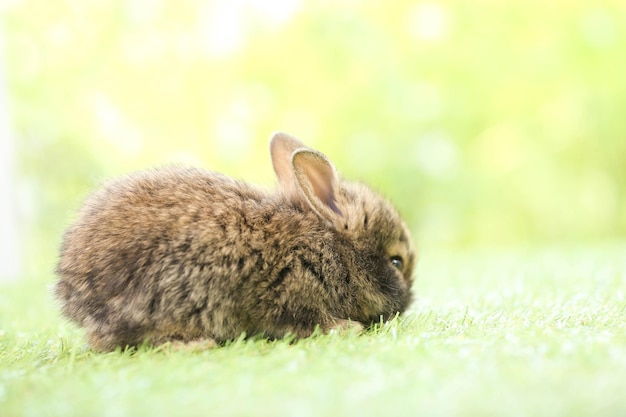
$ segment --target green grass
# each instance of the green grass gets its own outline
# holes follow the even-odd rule
[[[322,336],[297,342],[238,341],[221,348],[195,353],[143,348],[133,354],[126,352],[96,354],[85,349],[82,333],[59,318],[42,279],[0,287],[0,417],[27,416],[273,416],[402,416],[626,416],[626,243],[611,244],[533,249],[471,251],[462,253],[422,253],[416,287],[418,299],[409,315],[361,336],[341,335]]]

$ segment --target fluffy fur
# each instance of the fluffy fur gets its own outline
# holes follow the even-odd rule
[[[135,173],[109,182],[87,198],[74,223],[65,233],[57,269],[59,277],[55,290],[65,315],[86,329],[91,348],[102,351],[145,343],[159,344],[169,342],[194,344],[204,340],[221,342],[239,337],[242,333],[279,339],[290,333],[300,338],[308,336],[319,326],[324,333],[336,328],[365,326],[404,311],[412,300],[411,289],[415,255],[406,226],[391,205],[368,187],[339,179],[334,168],[324,155],[305,146],[289,135],[278,133],[271,140],[272,161],[279,180],[279,191],[269,192],[216,173],[192,168],[169,167]]]

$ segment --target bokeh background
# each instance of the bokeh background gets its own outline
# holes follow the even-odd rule
[[[5,166],[10,166],[14,179],[3,187],[2,205],[17,218],[12,239],[5,236],[3,253],[13,246],[10,259],[23,258],[21,274],[50,277],[61,234],[85,195],[103,179],[133,170],[174,162],[198,165],[267,186],[275,183],[267,149],[271,131],[287,131],[330,156],[344,176],[366,181],[389,196],[405,216],[421,249],[595,241],[620,238],[626,234],[626,3],[622,0],[515,0],[349,1],[291,0],[269,1],[239,0],[2,0],[0,25],[5,116],[9,122],[2,136]]]

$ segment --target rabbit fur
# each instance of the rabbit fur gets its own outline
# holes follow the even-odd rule
[[[309,148],[287,134],[275,132],[270,143],[272,160],[280,188],[272,192],[206,170],[171,166],[134,173],[108,182],[86,199],[74,222],[64,234],[56,272],[59,278],[54,290],[64,315],[86,329],[89,344],[94,350],[107,351],[143,344],[225,342],[245,334],[273,338],[310,336],[318,326],[322,332],[347,328],[359,329],[403,312],[411,302],[415,254],[407,227],[391,204],[365,185],[340,179],[332,163],[321,153]]]

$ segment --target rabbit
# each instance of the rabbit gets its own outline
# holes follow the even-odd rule
[[[258,336],[274,340],[290,335],[297,339],[312,335],[318,327],[322,333],[347,330],[359,332],[372,324],[404,312],[412,301],[413,272],[416,256],[407,226],[389,202],[365,185],[340,179],[335,168],[325,155],[307,147],[290,135],[278,132],[271,135],[270,152],[279,187],[274,193],[217,173],[189,167],[169,166],[133,173],[107,182],[86,199],[73,224],[64,232],[56,272],[59,278],[53,289],[64,315],[86,329],[89,347],[96,351],[110,351],[146,345],[211,346],[242,337]]]

